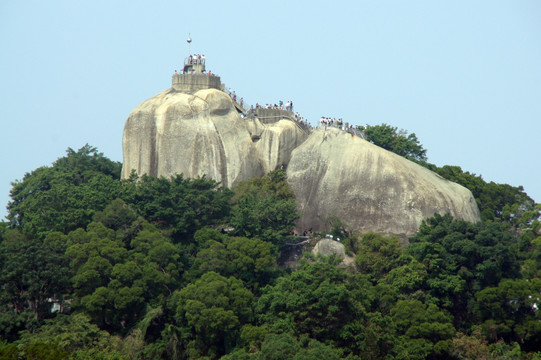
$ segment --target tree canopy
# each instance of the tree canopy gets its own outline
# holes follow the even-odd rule
[[[365,139],[385,149],[393,152],[410,160],[425,161],[427,160],[426,151],[420,143],[415,133],[408,134],[407,130],[400,129],[384,123],[380,125],[367,125],[360,128],[364,131]]]
[[[22,181],[14,182],[10,195],[12,200],[7,207],[11,227],[16,227],[27,233],[34,234],[43,237],[49,232],[58,231],[65,233],[90,223],[95,212],[102,210],[107,206],[109,202],[120,195],[121,189],[120,176],[121,164],[110,160],[88,144],[76,151],[68,147],[66,156],[57,160],[51,167],[41,167],[25,175]]]
[[[291,359],[536,359],[541,357],[541,206],[528,197],[522,188],[492,183],[453,166],[436,167],[423,162],[426,152],[415,137],[384,124],[365,131],[394,150],[471,189],[482,212],[482,221],[472,224],[441,213],[424,220],[416,235],[406,241],[395,236],[373,233],[357,234],[339,219],[332,219],[332,233],[339,237],[355,260],[348,268],[340,264],[341,259],[305,254],[296,269],[280,268],[275,260],[285,248],[298,215],[294,195],[281,169],[226,189],[205,177],[189,179],[179,175],[169,178],[136,177],[119,180],[120,166],[88,145],[77,151],[70,150],[50,167],[38,168],[13,185],[8,221],[0,223],[0,359]],[[312,234],[307,251],[322,234]]]
[[[239,236],[250,237],[255,237],[274,244],[278,246],[283,244],[291,233],[295,222],[299,216],[296,210],[296,205],[293,192],[287,182],[286,175],[283,170],[276,170],[261,178],[254,178],[237,186],[234,190],[236,194],[234,198],[235,204],[232,211],[230,223],[235,229],[234,233]]]

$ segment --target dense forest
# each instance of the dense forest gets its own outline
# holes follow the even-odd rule
[[[7,221],[0,223],[0,359],[435,359],[541,359],[541,205],[534,202],[521,187],[491,183],[456,166],[438,167],[426,162],[426,151],[415,136],[385,124],[363,129],[371,142],[400,154],[471,190],[481,211],[482,221],[476,224],[457,220],[444,213],[425,220],[417,233],[404,248],[398,238],[374,233],[355,234],[339,219],[332,219],[328,232],[341,239],[347,251],[355,260],[355,268],[340,266],[341,259],[306,254],[294,271],[278,266],[278,258],[296,241],[290,233],[298,216],[294,195],[287,183],[286,175],[281,169],[226,190],[210,178],[185,179],[181,174],[169,179],[132,175],[129,179],[120,180],[121,166],[88,145],[78,150],[67,149],[67,154],[52,164],[27,173],[22,180],[13,183]],[[312,234],[312,244],[326,234]]]

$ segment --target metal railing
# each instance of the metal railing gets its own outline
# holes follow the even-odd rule
[[[321,122],[318,128],[326,130],[327,127],[332,128],[330,127],[335,128],[351,134],[359,137],[363,139],[364,140],[366,140],[365,133],[357,128],[350,127],[346,128],[343,128],[343,126],[339,126],[334,124],[321,124]]]

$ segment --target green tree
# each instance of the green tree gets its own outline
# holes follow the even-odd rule
[[[483,220],[488,221],[498,221],[506,223],[516,228],[527,225],[534,220],[539,219],[541,208],[535,208],[535,202],[524,191],[522,186],[515,187],[505,184],[497,184],[493,182],[486,182],[481,176],[477,176],[468,172],[463,172],[461,168],[457,166],[442,166],[444,167],[432,169],[441,176],[449,180],[457,183],[469,189],[475,198]]]
[[[322,343],[316,340],[304,336],[298,340],[289,334],[284,333],[280,334],[269,334],[265,339],[261,347],[258,358],[263,360],[273,360],[286,359],[299,360],[322,359],[343,359],[342,352],[331,346]]]
[[[525,243],[520,255],[524,260],[521,271],[524,277],[528,279],[541,278],[541,234],[537,234],[533,231],[529,231],[524,233],[521,237],[521,242]]]
[[[146,219],[165,229],[170,229],[176,242],[184,241],[186,243],[191,241],[194,233],[200,228],[222,222],[228,216],[230,209],[229,203],[232,193],[229,189],[220,187],[218,182],[203,177],[195,179],[186,179],[181,175],[176,175],[169,179],[162,177],[156,178],[144,174],[135,185],[127,185],[127,189],[124,193],[124,200]],[[130,186],[136,186],[130,190]]]
[[[0,340],[0,360],[17,360],[19,359],[18,354],[18,349],[16,344],[14,343],[9,343]]]
[[[122,235],[126,233],[126,229],[120,228],[116,231],[106,228],[102,223],[92,222],[86,231],[79,229],[69,234],[70,245],[65,254],[71,259],[71,265],[74,275],[71,280],[75,291],[73,304],[75,308],[83,310],[102,328],[111,331],[125,333],[145,315],[146,304],[158,305],[179,286],[182,273],[182,262],[180,262],[180,250],[153,225],[136,220],[135,224],[142,228],[128,245]]]
[[[276,332],[291,332],[296,335],[306,334],[319,341],[326,342],[331,341],[338,346],[347,346],[354,342],[361,331],[360,321],[366,319],[366,313],[362,304],[355,299],[347,284],[348,276],[343,270],[328,262],[317,262],[312,264],[306,264],[292,274],[279,278],[274,286],[268,286],[263,289],[263,294],[259,299],[257,306],[258,317],[260,322],[269,326]]]
[[[236,203],[232,210],[230,224],[235,228],[234,235],[251,238],[256,237],[276,245],[282,245],[291,234],[291,231],[294,227],[294,221],[300,216],[296,211],[296,204],[294,200],[294,195],[287,182],[286,175],[283,170],[274,170],[264,177],[251,179],[234,189]]]
[[[59,233],[51,233],[43,240],[37,237],[25,235],[16,230],[8,230],[0,244],[0,322],[2,330],[0,334],[4,338],[13,339],[18,331],[33,324],[38,324],[44,317],[49,316],[52,305],[51,298],[56,302],[62,302],[64,296],[69,290],[68,262],[64,256],[65,248],[65,236]]]
[[[509,343],[513,341],[519,342],[526,351],[538,351],[541,346],[541,315],[538,310],[541,305],[541,279],[535,279],[529,280],[518,280],[504,279],[497,286],[485,288],[475,294],[476,299],[475,314],[482,323],[482,327],[487,339],[493,342],[497,340],[502,339]]]
[[[451,349],[452,339],[455,333],[455,329],[452,324],[452,317],[444,311],[440,310],[437,306],[433,304],[425,305],[418,300],[399,300],[391,311],[391,316],[393,321],[397,327],[400,335],[404,338],[404,351],[399,357],[407,359],[420,359],[441,358],[449,355]]]
[[[95,212],[103,210],[108,203],[119,195],[121,191],[120,175],[121,165],[108,159],[91,146],[86,145],[76,152],[68,147],[66,157],[58,159],[51,167],[41,167],[25,175],[22,181],[14,182],[10,195],[12,199],[7,206],[9,212],[7,217],[10,221],[10,226],[19,228],[22,232],[43,237],[49,232],[58,231],[65,233],[87,225],[92,219]]]
[[[294,360],[333,359],[343,359],[342,351],[313,339],[303,336],[298,339],[287,333],[276,334],[270,333],[265,338],[261,346],[261,350],[255,353],[246,352],[245,349],[238,350],[221,358],[223,360],[239,360],[243,359],[266,360],[275,360],[290,359]]]
[[[114,200],[102,211],[97,212],[93,217],[93,221],[102,223],[106,227],[115,231],[117,235],[125,239],[126,246],[129,246],[129,242],[133,239],[142,228],[143,218],[137,215],[136,211],[129,205],[121,199],[119,198]]]
[[[423,288],[426,283],[427,273],[425,266],[415,259],[407,256],[400,257],[404,261],[404,265],[398,265],[389,272],[381,281],[381,283],[389,284],[399,292],[402,293],[411,293]]]
[[[471,323],[474,298],[474,293],[488,286],[496,286],[502,278],[516,278],[520,276],[518,259],[515,254],[516,241],[510,233],[502,229],[499,224],[482,222],[474,224],[459,220],[455,220],[449,215],[440,216],[436,214],[422,223],[416,236],[410,239],[410,243],[406,252],[425,266],[427,273],[426,286],[431,296],[445,309],[449,310],[455,318],[455,325],[468,327]]]
[[[107,288],[112,279],[114,267],[118,264],[123,264],[128,259],[128,253],[122,240],[117,239],[113,230],[106,228],[103,224],[94,222],[88,225],[87,231],[79,229],[68,234],[70,241],[66,254],[71,261],[71,267],[74,274],[71,280],[74,288],[74,300],[73,305],[76,309],[81,308],[103,329],[114,330],[119,330],[121,314],[114,309],[114,294],[120,285],[118,281],[113,283],[114,289]],[[125,297],[132,295],[125,293]]]
[[[355,262],[358,270],[362,273],[370,275],[375,282],[383,277],[396,266],[396,263],[402,252],[399,239],[393,236],[389,237],[374,233],[366,233],[358,240],[354,246],[357,254],[355,258]]]
[[[400,130],[387,124],[383,124],[381,125],[369,126],[363,127],[366,139],[374,144],[411,160],[422,161],[426,161],[426,151],[421,144],[414,133],[408,134],[407,130]]]
[[[170,301],[170,305],[175,311],[176,324],[180,327],[180,332],[183,336],[185,351],[189,358],[200,358],[206,356],[213,358],[217,358],[229,351],[235,346],[241,326],[252,321],[253,317],[252,303],[254,298],[251,292],[245,288],[241,280],[232,277],[226,278],[214,272],[207,272],[201,278],[175,293]]]
[[[210,271],[214,271],[226,277],[233,276],[244,281],[251,289],[256,290],[261,286],[267,285],[277,274],[278,270],[274,257],[272,256],[270,244],[258,239],[251,239],[240,237],[230,237],[224,236],[222,242],[213,240],[209,240],[205,247],[198,252],[193,268],[199,274]]]
[[[183,273],[183,264],[181,261],[181,250],[176,246],[154,226],[148,223],[144,223],[141,230],[131,243],[132,249],[128,255],[137,268],[141,270],[141,285],[144,290],[145,298],[148,302],[153,299],[161,299],[169,297],[176,288],[180,287],[181,277]]]
[[[118,338],[110,335],[105,331],[101,330],[95,325],[91,323],[89,318],[82,314],[73,314],[69,316],[65,315],[60,315],[53,319],[45,321],[45,324],[35,331],[22,331],[20,340],[16,343],[26,356],[25,358],[30,358],[40,354],[37,350],[50,352],[53,359],[67,358],[74,359],[90,359],[94,358],[103,359],[117,359],[126,358],[121,355],[121,349],[122,341]],[[33,357],[36,359],[41,359],[42,357]],[[95,356],[99,353],[99,357]]]

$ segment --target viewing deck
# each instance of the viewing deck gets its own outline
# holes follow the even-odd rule
[[[218,76],[201,73],[179,74],[178,73],[173,75],[172,80],[172,87],[176,90],[182,92],[188,93],[192,93],[198,91],[198,90],[214,88],[214,89],[223,90],[220,77]]]
[[[210,73],[206,72],[204,59],[195,59],[191,56],[185,59],[184,66],[181,74],[175,72],[172,77],[172,86],[174,90],[186,93],[192,93],[200,90],[214,88],[214,89],[223,90],[223,86],[220,77]]]

